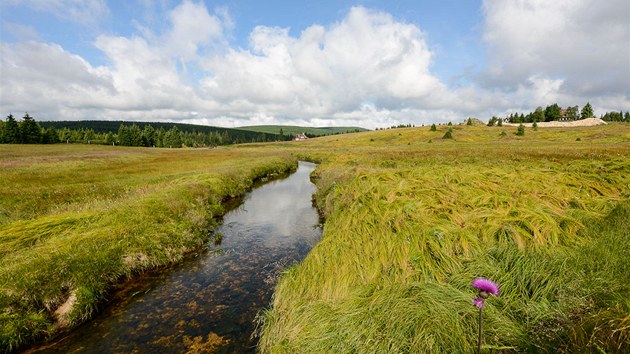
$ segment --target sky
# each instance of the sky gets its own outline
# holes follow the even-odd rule
[[[294,1],[106,0],[0,0],[0,114],[21,117],[26,111],[37,120],[113,120],[178,122],[229,127],[269,124],[316,126],[357,126],[372,129],[401,124],[421,124],[460,122],[471,116],[487,121],[492,116],[502,117],[513,112],[528,112],[557,102],[562,107],[591,104],[597,116],[609,111],[630,111],[630,2],[626,0],[434,0]]]

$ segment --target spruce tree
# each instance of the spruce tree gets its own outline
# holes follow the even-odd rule
[[[449,128],[446,132],[443,137],[443,139],[452,139],[452,128]]]
[[[131,140],[130,146],[143,146],[143,141],[142,132],[138,126],[134,122],[129,129],[128,134],[129,132],[130,138],[130,142]]]
[[[430,128],[430,131],[437,131],[437,128],[435,124],[432,124]]]
[[[582,108],[581,115],[580,115],[582,119],[589,118],[594,116],[594,113],[592,107],[588,101],[587,104]]]
[[[54,127],[50,127],[50,128],[44,130],[43,136],[42,139],[42,143],[47,144],[55,144],[60,142],[59,135],[57,131]]]
[[[122,124],[121,124],[118,131],[118,140],[120,145],[123,146],[131,146],[132,143],[130,134],[129,133],[129,129],[126,125]]]
[[[143,145],[147,147],[151,147],[156,145],[156,132],[154,128],[149,124],[144,127],[142,134]]]
[[[525,134],[525,126],[521,123],[517,129],[516,135],[519,136],[524,136]]]
[[[28,144],[36,144],[41,143],[42,139],[42,130],[40,126],[27,112],[19,124],[19,128],[21,137],[21,142]]]

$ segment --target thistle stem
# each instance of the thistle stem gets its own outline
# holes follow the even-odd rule
[[[480,307],[479,310],[478,332],[478,342],[477,353],[480,354],[481,352],[482,333],[482,307]]]

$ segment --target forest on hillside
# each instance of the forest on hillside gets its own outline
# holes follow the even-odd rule
[[[178,148],[183,146],[190,147],[208,147],[241,143],[277,141],[292,140],[293,136],[289,135],[271,134],[234,129],[176,123],[160,123],[109,121],[71,121],[37,122],[33,117],[26,113],[20,122],[11,114],[7,115],[6,121],[0,121],[0,143],[17,144],[38,144],[71,143],[99,144],[129,146],[162,147]]]

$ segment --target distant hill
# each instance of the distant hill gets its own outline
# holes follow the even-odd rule
[[[260,132],[253,130],[226,128],[210,126],[179,123],[151,122],[111,121],[87,120],[82,121],[45,121],[39,122],[42,127],[47,128],[53,127],[59,130],[65,128],[73,130],[90,129],[97,133],[104,133],[111,132],[116,133],[122,124],[129,126],[135,124],[142,130],[145,126],[150,125],[156,129],[162,128],[167,131],[175,125],[179,131],[186,132],[200,132],[204,133],[217,132],[220,134],[226,133],[230,136],[232,141],[248,142],[257,141],[269,141],[282,140],[277,133],[272,133]],[[263,138],[262,133],[266,134]]]
[[[284,135],[293,135],[303,133],[309,136],[320,136],[349,133],[354,132],[361,132],[368,131],[368,129],[357,127],[307,127],[284,125],[259,125],[255,126],[250,126],[238,127],[237,129],[268,134],[280,134],[281,128]]]

